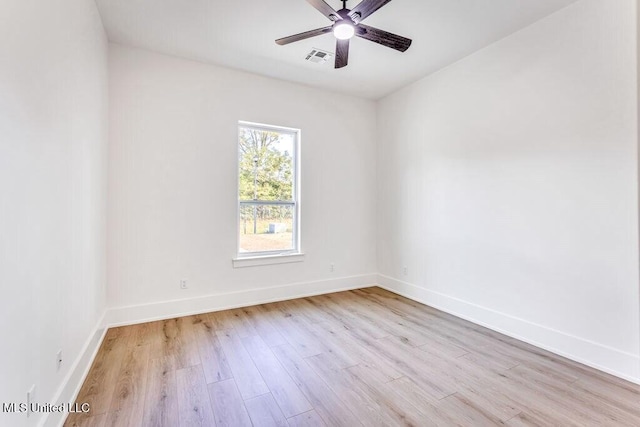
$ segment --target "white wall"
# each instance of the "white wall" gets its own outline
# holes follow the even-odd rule
[[[25,402],[27,389],[36,383],[36,402],[67,402],[83,369],[84,346],[96,342],[100,332],[95,329],[104,311],[106,270],[105,241],[106,218],[107,68],[107,41],[93,0],[62,0],[53,2],[29,0],[3,0],[0,4],[0,195],[0,280],[2,292],[0,299],[0,323],[2,327],[2,351],[0,355],[0,402]],[[0,424],[13,426],[30,425],[43,420],[39,415],[0,414]],[[56,351],[63,349],[63,367],[56,372]]]
[[[373,102],[223,68],[110,44],[110,94],[108,302],[114,309],[109,320],[116,323],[293,296],[302,293],[320,292],[344,286],[358,286],[372,283],[376,277],[375,226],[375,106]],[[237,127],[238,119],[302,129],[301,222],[302,250],[306,255],[305,262],[234,269],[231,261],[236,252],[237,154]],[[180,278],[188,278],[189,290],[180,290]],[[329,270],[329,263],[335,263],[335,273]],[[119,308],[140,305],[129,309]]]
[[[617,374],[640,380],[639,346],[637,89],[635,1],[631,0],[610,1],[583,0],[378,102],[378,207],[378,265],[382,284],[428,303]]]
[[[372,283],[377,267],[381,284],[423,301],[628,378],[640,379],[638,263],[637,102],[634,2],[584,0],[385,99],[376,106],[371,102],[225,69],[118,46],[110,46],[110,89],[107,93],[107,43],[92,0],[47,2],[7,0],[0,2],[0,279],[3,284],[0,310],[5,351],[0,354],[0,401],[24,402],[26,390],[35,383],[37,402],[69,402],[100,336],[99,320],[105,307],[105,278],[108,269],[110,321],[127,321],[209,307],[239,304]],[[236,125],[238,119],[302,128],[303,234],[304,263],[237,269],[230,266],[236,245],[235,193]],[[44,418],[2,414],[0,424],[30,425]],[[105,228],[107,207],[109,215],[108,263],[105,267]],[[64,351],[63,368],[56,373],[55,352]],[[189,290],[178,290],[181,277],[189,279]],[[107,156],[107,131],[113,133]],[[110,161],[107,205],[107,157]],[[107,130],[107,95],[111,105]]]

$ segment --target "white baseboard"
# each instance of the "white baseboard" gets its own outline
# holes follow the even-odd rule
[[[636,355],[540,325],[450,296],[436,292],[396,279],[378,273],[378,286],[408,298],[477,324],[583,364],[635,383],[640,384],[640,357]]]
[[[316,295],[362,288],[376,285],[377,274],[371,274],[343,277],[333,279],[285,285],[209,295],[193,298],[167,301],[138,305],[112,308],[108,310],[105,319],[105,326],[110,327],[134,324],[183,316],[235,308],[292,299]]]
[[[106,330],[104,326],[104,321],[106,312],[105,311],[96,324],[84,345],[79,355],[74,362],[52,401],[53,404],[68,403],[75,402],[82,385],[84,382],[95,357],[105,336]],[[39,426],[62,426],[64,423],[68,414],[64,413],[51,412],[46,414],[40,419]]]

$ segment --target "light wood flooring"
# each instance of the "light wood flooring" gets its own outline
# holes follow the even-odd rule
[[[378,288],[364,289],[109,329],[77,400],[92,404],[89,415],[70,414],[65,426],[326,426],[486,426],[490,425],[527,426],[640,425],[640,386],[624,381]]]

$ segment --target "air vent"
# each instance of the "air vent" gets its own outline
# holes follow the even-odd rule
[[[315,48],[314,47],[308,55],[307,55],[305,59],[310,62],[322,64],[328,61],[332,58],[334,54],[332,53]]]

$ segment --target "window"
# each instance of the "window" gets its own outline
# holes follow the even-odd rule
[[[298,155],[300,130],[241,122],[238,131],[238,147],[239,151],[238,170],[238,198],[239,202],[238,243],[238,258],[277,255],[290,255],[299,253]]]

